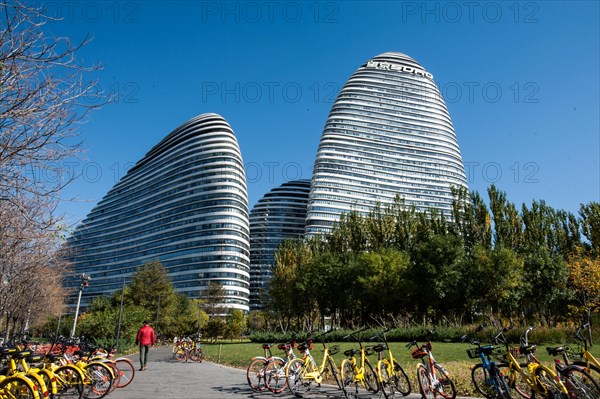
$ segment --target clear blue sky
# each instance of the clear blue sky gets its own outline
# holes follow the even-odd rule
[[[554,207],[576,212],[580,203],[600,200],[599,38],[600,14],[598,2],[478,2],[267,1],[243,2],[202,1],[108,1],[44,1],[49,13],[64,20],[47,24],[50,31],[77,41],[89,33],[95,40],[79,54],[87,62],[99,62],[105,67],[96,75],[102,88],[120,93],[117,101],[93,113],[81,130],[88,159],[71,167],[83,176],[65,190],[65,197],[78,199],[58,207],[72,223],[82,219],[124,173],[126,169],[173,129],[193,116],[208,112],[220,113],[230,123],[240,144],[247,171],[250,208],[271,188],[289,179],[310,178],[320,136],[333,100],[348,78],[363,62],[384,51],[399,51],[411,56],[435,76],[453,120],[471,189],[484,193],[493,181],[518,206],[541,198]]]

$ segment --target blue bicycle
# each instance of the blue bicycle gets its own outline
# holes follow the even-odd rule
[[[467,341],[476,347],[467,349],[467,355],[473,359],[479,359],[480,363],[476,365],[472,368],[471,375],[473,383],[477,391],[482,394],[485,398],[492,399],[511,399],[510,390],[506,379],[501,370],[506,369],[509,365],[502,363],[497,363],[490,358],[494,353],[495,348],[491,345],[486,345],[482,346],[478,340],[472,340],[467,336],[463,336],[463,342]],[[478,326],[476,333],[480,332],[484,326]]]

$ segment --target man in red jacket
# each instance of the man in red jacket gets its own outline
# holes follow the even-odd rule
[[[149,348],[155,344],[155,336],[154,329],[149,325],[148,321],[144,321],[142,326],[139,330],[137,334],[135,343],[140,345],[140,369],[141,371],[146,369],[148,357]]]

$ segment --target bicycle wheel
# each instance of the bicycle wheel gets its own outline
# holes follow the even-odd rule
[[[344,393],[344,397],[345,395],[345,386],[343,385],[341,376],[339,371],[334,361],[331,357],[328,357],[328,362],[330,371],[339,389],[341,389]]]
[[[120,373],[114,361],[101,361],[104,365],[110,368],[112,373],[113,377],[111,384],[110,391],[108,392],[113,392],[117,387],[119,383],[120,375]]]
[[[87,399],[101,399],[109,393],[112,385],[113,377],[112,371],[105,365],[101,363],[91,363],[86,365],[84,369],[86,376],[84,383],[83,397]]]
[[[35,372],[42,378],[46,387],[50,397],[54,394],[54,391],[57,391],[56,382],[54,375],[52,373],[45,369],[39,369],[39,370]]]
[[[264,359],[254,359],[249,365],[247,369],[247,380],[249,385],[253,390],[260,391],[266,389],[265,380],[265,368],[268,362]]]
[[[180,348],[174,355],[174,357],[177,361],[182,362],[187,362],[187,350]]]
[[[40,397],[34,391],[30,382],[29,383],[21,377],[8,377],[0,381],[0,397],[5,398],[31,399],[35,399]]]
[[[511,390],[508,384],[508,380],[500,371],[496,366],[495,371],[493,376],[492,374],[492,378],[497,388],[497,397],[500,399],[512,399]]]
[[[389,362],[387,360],[379,360],[377,363],[377,375],[379,376],[381,385],[381,390],[385,399],[393,398],[395,389],[391,381],[391,377],[388,371]]]
[[[54,370],[54,375],[55,373],[58,393],[53,396],[54,398],[61,399],[81,399],[83,396],[83,390],[84,386],[83,382],[83,378],[79,370],[73,366],[69,365],[63,365]]]
[[[285,362],[280,359],[274,359],[269,361],[265,368],[265,384],[267,389],[274,393],[281,393],[287,386],[287,381],[285,375]]]
[[[600,388],[597,382],[585,371],[577,366],[570,366],[561,372],[561,379],[563,382],[572,398],[583,399],[596,399],[600,398]]]
[[[564,398],[562,390],[563,384],[558,381],[554,378],[554,372],[542,365],[539,365],[535,370],[535,374],[536,382],[541,392],[540,396],[546,399],[559,399]]]
[[[394,389],[398,392],[402,394],[402,396],[408,396],[411,392],[411,384],[408,375],[398,362],[394,361],[393,369],[393,373],[390,383],[392,383]]]
[[[583,367],[586,372],[597,382],[600,384],[600,369],[594,365],[586,363],[587,362],[578,361],[573,363],[574,364],[578,366]]]
[[[472,381],[477,391],[486,398],[492,398],[496,395],[496,391],[494,387],[494,383],[491,378],[488,370],[481,364],[476,364],[473,368],[471,372]]]
[[[355,384],[356,380],[355,375],[354,368],[351,361],[348,359],[344,359],[341,364],[340,370],[341,372],[341,380],[344,387],[347,387]]]
[[[305,364],[304,360],[300,359],[292,359],[288,365],[286,371],[286,376],[287,384],[288,388],[294,396],[299,397],[304,397],[309,390],[310,392],[312,380],[305,378]]]
[[[417,371],[417,377],[421,394],[423,398],[428,399],[435,399],[432,384],[429,375],[424,365],[419,365]]]
[[[445,369],[439,364],[435,364],[435,367],[438,380],[438,384],[435,384],[434,389],[436,396],[440,396],[446,399],[456,399],[456,389],[453,380],[449,376]]]
[[[376,374],[374,370],[369,361],[365,359],[364,368],[364,384],[366,389],[372,393],[376,393],[379,392],[380,388],[379,382]]]
[[[117,388],[122,388],[130,384],[134,378],[135,374],[135,368],[131,361],[127,359],[118,359],[115,361],[118,371],[119,375],[119,379],[117,384]]]
[[[501,375],[502,375],[510,388],[511,396],[515,397],[519,396],[524,399],[531,399],[534,397],[534,393],[529,385],[521,376],[518,372],[509,368],[508,364],[503,363],[499,363],[497,366]],[[519,366],[525,368],[528,366],[525,364]],[[514,390],[516,394],[513,392]]]
[[[198,362],[202,362],[202,350],[199,348],[195,348],[189,352],[189,358],[193,361]]]

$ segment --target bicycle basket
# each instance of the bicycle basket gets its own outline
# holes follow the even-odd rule
[[[479,348],[471,348],[466,350],[467,354],[469,358],[474,359],[479,358],[480,351]]]
[[[422,347],[418,347],[411,352],[411,356],[415,359],[420,359],[427,356],[428,354],[427,350],[426,350]]]
[[[337,345],[335,345],[330,348],[329,349],[329,353],[330,355],[334,355],[336,354],[340,351],[340,347]]]
[[[309,350],[313,350],[314,346],[313,347],[313,342],[314,341],[310,340],[298,345],[298,350],[302,352],[306,351],[307,349]]]

